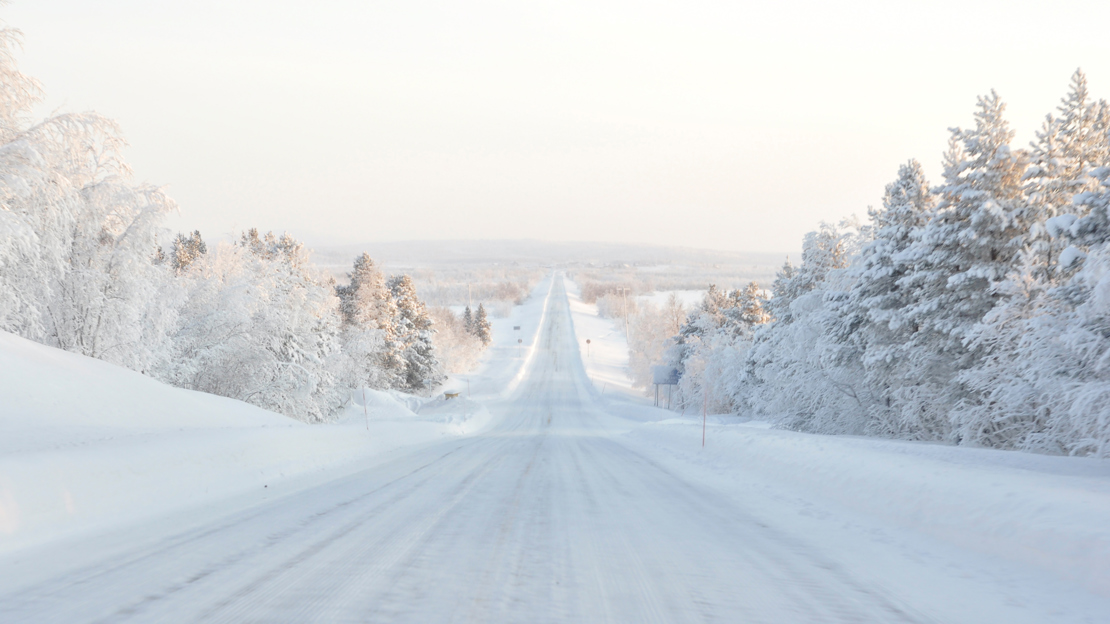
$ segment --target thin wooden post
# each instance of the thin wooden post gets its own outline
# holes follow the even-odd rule
[[[703,388],[703,426],[702,447],[705,448],[706,430],[707,408],[707,388]]]

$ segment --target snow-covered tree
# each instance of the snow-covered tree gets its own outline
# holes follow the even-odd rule
[[[803,241],[802,264],[795,269],[789,265],[780,271],[769,307],[775,314],[774,320],[755,331],[745,362],[745,375],[733,384],[731,391],[736,405],[747,405],[795,429],[831,433],[863,433],[864,425],[860,409],[869,402],[858,359],[844,343],[842,305],[851,290],[855,274],[850,268],[853,259],[870,240],[870,229],[853,220],[846,220],[838,226],[824,223],[819,231],[808,234]]]
[[[913,269],[904,253],[913,242],[913,233],[929,221],[935,208],[935,200],[919,163],[912,160],[899,168],[898,178],[886,187],[881,210],[869,210],[873,240],[862,248],[850,277],[852,285],[846,296],[835,302],[836,315],[825,328],[831,339],[840,346],[841,356],[853,369],[862,370],[858,393],[868,396],[867,404],[858,411],[863,429],[872,434],[899,435],[913,429],[914,423],[904,422],[895,404],[894,393],[904,385],[907,372],[901,368],[906,359],[906,348],[916,328],[905,321],[904,309],[916,301],[917,292],[899,283]]]
[[[1027,234],[1034,270],[1044,274],[1039,277],[1054,281],[1059,277],[1058,258],[1070,242],[1058,232],[1061,224],[1074,222],[1068,217],[1084,207],[1071,201],[1077,194],[1095,190],[1097,184],[1089,174],[1095,168],[1105,163],[1110,155],[1110,137],[1106,134],[1110,121],[1110,108],[1105,101],[1092,101],[1088,94],[1086,76],[1078,69],[1072,77],[1069,91],[1058,107],[1059,117],[1048,115],[1032,146],[1030,164],[1025,174],[1027,195],[1030,209],[1030,228]]]
[[[464,311],[462,321],[464,327],[467,332],[473,335],[476,334],[474,326],[474,319],[473,314],[469,305],[467,305]]]
[[[404,365],[399,388],[407,392],[424,393],[433,389],[443,381],[444,377],[440,366],[435,354],[433,321],[426,311],[424,303],[418,297],[411,278],[407,275],[391,277],[388,284],[397,312],[394,322],[395,334],[401,346],[401,355]],[[484,310],[479,306],[479,319],[484,319]]]
[[[384,276],[368,254],[364,253],[355,260],[347,285],[340,285],[335,288],[339,300],[342,319],[341,339],[344,365],[339,367],[341,380],[351,388],[368,387],[378,389],[385,389],[396,385],[399,379],[397,372],[403,367],[401,352],[402,348],[395,331],[394,320],[398,312],[392,295],[386,285]]]
[[[302,245],[290,236],[261,235],[251,229],[235,245],[223,244],[196,259],[179,277],[187,283],[188,296],[180,314],[180,321],[175,337],[175,355],[159,375],[175,385],[238,399],[308,422],[326,421],[344,400],[345,393],[335,377],[330,361],[340,348],[341,314],[333,283],[312,268]]]
[[[461,318],[446,307],[435,307],[428,310],[437,330],[433,338],[437,357],[445,372],[455,374],[468,372],[473,369],[485,348],[481,342],[466,326]]]
[[[169,292],[165,266],[153,263],[163,217],[174,205],[159,188],[134,183],[120,152],[125,144],[117,124],[94,113],[55,115],[35,124],[29,123],[31,108],[42,95],[37,82],[18,71],[14,58],[19,32],[0,29],[0,328],[34,340],[146,372],[166,354],[167,330],[173,323],[174,295]]]
[[[766,310],[766,292],[753,282],[743,288],[726,292],[711,284],[701,302],[690,313],[664,354],[664,362],[679,371],[678,402],[687,406],[704,401],[707,408],[716,413],[730,411],[747,401],[736,388],[746,383],[748,374],[746,359],[756,329],[771,319]]]
[[[1077,220],[1067,212],[1054,220],[1072,224],[1070,230],[1054,229],[1056,235],[1083,247],[1067,247],[1059,262],[1062,269],[1079,268],[1047,280],[1033,257],[1006,282],[1009,300],[990,312],[975,333],[976,344],[988,354],[980,365],[961,374],[961,381],[981,397],[953,414],[961,440],[969,444],[1043,452],[1110,456],[1110,367],[1105,366],[1110,359],[1110,221],[1106,218],[1110,205],[1110,166],[1090,171],[1100,190],[1077,193],[1075,211],[1086,215]]]
[[[178,234],[173,241],[170,256],[170,266],[177,273],[183,271],[199,257],[207,252],[207,246],[200,234],[199,230],[195,230],[191,235]]]
[[[479,303],[473,322],[473,333],[484,345],[488,346],[492,341],[492,327],[483,304]]]
[[[945,156],[944,183],[937,189],[938,205],[928,222],[914,233],[914,241],[899,258],[913,269],[898,281],[899,287],[913,292],[912,300],[891,319],[892,325],[904,325],[913,329],[907,344],[902,386],[896,391],[902,421],[914,423],[914,436],[929,439],[947,439],[953,434],[949,414],[959,402],[974,399],[956,381],[958,372],[973,367],[984,352],[972,342],[974,328],[1006,295],[999,286],[1019,263],[1030,224],[1030,211],[1023,192],[1022,176],[1026,165],[1024,153],[1011,150],[1009,143],[1014,135],[1003,117],[1005,106],[993,91],[990,95],[979,97],[974,129],[953,129],[949,149]]]

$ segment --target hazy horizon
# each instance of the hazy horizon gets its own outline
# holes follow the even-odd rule
[[[618,2],[535,5],[417,2],[387,7],[339,0],[306,6],[282,0],[176,3],[124,0],[107,3],[13,1],[3,8],[4,22],[25,32],[20,67],[42,81],[48,97],[38,112],[96,110],[120,122],[132,146],[125,152],[139,179],[166,186],[182,210],[168,225],[217,237],[250,227],[288,231],[307,241],[514,239],[646,243],[724,250],[775,252],[800,248],[802,235],[826,221],[865,215],[906,160],[916,157],[936,184],[949,127],[971,124],[976,97],[996,88],[1007,104],[1016,147],[1024,147],[1067,90],[1069,76],[1078,66],[1087,71],[1093,98],[1110,95],[1110,59],[1098,37],[1072,37],[1070,20],[1045,20],[1042,5],[1030,2],[945,2],[910,8],[871,3],[744,6],[710,1],[669,5]],[[1110,4],[1078,1],[1057,9],[1096,24],[1110,17]]]

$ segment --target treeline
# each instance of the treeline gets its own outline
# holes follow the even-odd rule
[[[886,191],[881,209],[870,211],[870,224],[825,225],[805,237],[801,266],[784,265],[768,299],[754,287],[726,295],[714,289],[690,316],[668,351],[668,360],[683,372],[681,392],[687,404],[711,403],[710,409],[761,414],[789,428],[814,432],[870,435],[1075,455],[1110,456],[1110,106],[1089,96],[1085,76],[1077,70],[1056,114],[1048,116],[1029,149],[1013,149],[1001,99],[994,93],[979,99],[973,128],[953,129],[940,185],[929,186],[917,161],[906,163]]]
[[[309,422],[327,420],[349,399],[350,389],[364,386],[426,394],[445,378],[434,347],[434,323],[407,275],[386,278],[365,253],[355,261],[347,284],[341,284],[312,267],[303,245],[289,236],[246,231],[237,242],[209,246],[197,232],[168,240],[161,219],[176,206],[160,188],[134,183],[120,152],[124,142],[117,124],[94,113],[57,115],[33,124],[30,111],[41,96],[40,84],[18,71],[12,54],[19,33],[0,30],[0,260],[0,328],[39,342],[112,362],[178,386],[235,398]]]

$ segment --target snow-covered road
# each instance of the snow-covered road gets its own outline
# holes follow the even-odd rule
[[[496,424],[479,435],[422,446],[374,467],[213,517],[184,517],[146,532],[106,534],[77,543],[49,545],[0,561],[0,621],[9,622],[632,622],[910,622],[965,621],[1043,621],[1044,611],[1025,611],[977,578],[967,578],[959,593],[949,593],[935,572],[939,553],[920,553],[921,575],[906,569],[902,554],[890,553],[901,573],[879,583],[888,561],[869,570],[855,558],[839,558],[843,545],[816,543],[828,534],[808,535],[794,522],[777,525],[733,493],[721,491],[718,479],[699,480],[628,435],[628,422],[607,413],[583,371],[562,281],[556,280],[535,356],[522,382],[509,398],[489,406]],[[983,600],[970,612],[958,603],[978,593]],[[1063,618],[1084,620],[1082,607]]]

